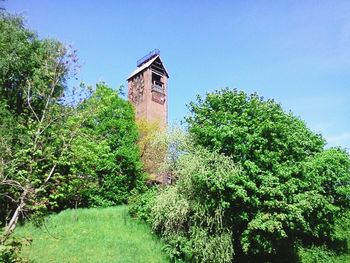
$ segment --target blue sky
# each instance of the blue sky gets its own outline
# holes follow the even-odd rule
[[[303,119],[311,129],[323,135],[328,141],[330,146],[350,147],[350,0],[318,1],[190,1],[116,1],[20,0],[8,0],[4,6],[11,12],[23,13],[27,18],[27,25],[38,32],[39,36],[56,38],[67,44],[72,44],[78,51],[81,66],[79,80],[92,84],[102,80],[112,87],[126,84],[126,77],[136,68],[136,61],[151,50],[156,48],[160,49],[162,59],[169,72],[169,122],[181,121],[188,112],[186,104],[195,99],[196,93],[201,95],[223,87],[237,88],[249,93],[256,92],[266,98],[273,98],[285,108]]]

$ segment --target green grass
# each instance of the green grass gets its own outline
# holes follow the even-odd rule
[[[107,262],[133,262],[170,262],[161,249],[164,244],[151,234],[149,227],[129,217],[126,206],[118,206],[120,207],[68,210],[48,217],[43,227],[37,228],[30,223],[16,229],[16,236],[28,237],[32,237],[33,241],[31,245],[24,248],[23,255],[34,262]]]
[[[23,248],[23,255],[35,263],[47,262],[82,262],[86,263],[93,262],[110,263],[117,262],[130,263],[139,262],[146,263],[169,262],[169,258],[161,251],[164,244],[153,235],[147,225],[131,218],[128,214],[127,206],[118,206],[120,207],[67,210],[60,213],[47,217],[43,226],[39,228],[30,223],[16,228],[16,235],[23,237],[31,237],[33,241],[31,245]],[[350,262],[350,250],[346,254],[337,255],[327,250],[315,247],[310,249],[302,249],[300,256],[303,263],[312,263],[314,262],[325,263],[331,262],[338,263]],[[344,232],[344,236],[350,236],[350,228]]]

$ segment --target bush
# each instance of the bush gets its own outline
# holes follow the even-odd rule
[[[244,184],[244,176],[241,172],[233,163],[230,159],[214,152],[214,154],[203,149],[182,155],[179,160],[177,174],[178,180],[175,186],[169,186],[161,191],[154,201],[150,217],[153,230],[161,236],[168,243],[167,250],[172,258],[180,258],[186,261],[203,262],[231,262],[234,253],[231,226],[231,219],[226,213],[227,205],[230,200],[238,201],[242,196],[241,188]]]
[[[129,214],[140,219],[146,222],[150,222],[151,220],[150,221],[151,210],[159,190],[158,189],[157,187],[150,187],[152,188],[147,188],[145,191],[141,192],[135,190],[131,196],[130,197],[128,202],[129,204]]]
[[[157,232],[161,232],[163,235],[167,236],[175,234],[184,231],[187,223],[189,210],[189,204],[185,198],[180,194],[178,192],[178,187],[169,187],[164,190],[155,199],[152,206],[151,211],[152,225],[153,229]]]
[[[323,246],[311,246],[313,247],[307,248],[299,247],[299,255],[302,260],[302,262],[307,263],[327,263],[334,262],[335,254],[334,252],[330,251],[327,247]]]
[[[31,239],[27,238],[19,238],[11,236],[5,239],[5,237],[0,235],[0,262],[7,263],[24,263],[29,261],[21,256],[20,253],[23,246],[29,245],[31,241]]]

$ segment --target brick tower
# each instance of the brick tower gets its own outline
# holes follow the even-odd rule
[[[160,126],[165,128],[167,125],[168,112],[167,101],[167,92],[168,88],[167,85],[169,76],[165,68],[161,59],[159,50],[153,50],[144,57],[137,61],[137,68],[128,78],[128,100],[134,104],[136,112],[136,118],[143,118],[150,122],[159,122]]]

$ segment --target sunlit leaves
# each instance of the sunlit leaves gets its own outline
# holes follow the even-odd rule
[[[198,144],[208,149],[218,151],[226,155],[242,166],[243,172],[250,187],[246,183],[243,189],[235,189],[235,193],[241,195],[246,192],[248,196],[244,201],[244,208],[231,204],[231,217],[241,213],[245,221],[232,221],[232,228],[237,230],[237,235],[233,239],[241,239],[240,247],[248,255],[259,254],[273,254],[284,253],[286,249],[293,250],[293,246],[299,241],[326,243],[337,238],[335,225],[337,221],[345,215],[350,206],[349,200],[350,192],[350,163],[349,155],[341,149],[334,149],[324,150],[325,140],[319,135],[314,133],[307,128],[305,123],[291,113],[284,112],[281,106],[272,100],[265,100],[255,94],[248,95],[243,92],[235,90],[224,89],[207,95],[205,99],[198,99],[197,103],[191,103],[189,107],[192,115],[187,118],[190,133]]]

